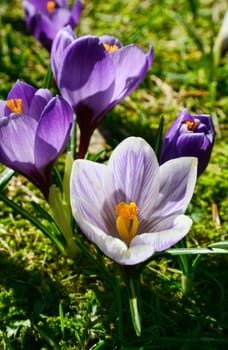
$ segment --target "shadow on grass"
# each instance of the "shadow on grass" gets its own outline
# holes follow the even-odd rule
[[[26,263],[17,258],[5,256],[1,252],[0,257],[0,320],[1,318],[0,330],[12,343],[13,349],[21,349],[21,345],[25,349],[31,349],[33,345],[37,349],[41,349],[41,344],[45,345],[43,334],[38,334],[40,333],[37,325],[50,315],[58,315],[58,309],[61,297],[67,300],[67,295],[64,295],[63,287],[57,282],[53,281],[47,273],[38,269],[34,264],[30,272],[26,268]],[[33,334],[36,330],[36,335]]]

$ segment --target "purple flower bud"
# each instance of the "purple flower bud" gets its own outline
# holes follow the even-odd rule
[[[64,150],[68,142],[73,121],[73,111],[67,102],[61,97],[53,97],[50,91],[46,89],[37,89],[23,82],[17,81],[9,93],[6,101],[0,100],[0,162],[5,165],[22,174],[37,186],[43,193],[47,200],[48,196],[50,183],[50,176],[53,165],[57,159]]]
[[[51,49],[52,42],[56,35],[58,31],[64,27],[64,26],[69,25],[74,29],[78,24],[81,15],[82,5],[80,0],[76,0],[71,11],[68,7],[67,0],[57,0],[53,1],[41,0],[23,0],[23,6],[26,18],[26,23],[28,31],[46,48],[49,50]]]
[[[179,115],[178,117],[171,126],[165,136],[162,147],[160,163],[162,164],[168,160],[184,156],[193,156],[198,158],[198,177],[205,170],[209,161],[214,141],[214,130],[211,117],[208,115],[195,115],[191,116],[185,108]]]

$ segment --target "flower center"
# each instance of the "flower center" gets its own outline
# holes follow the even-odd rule
[[[23,113],[22,106],[22,99],[18,98],[14,99],[10,99],[6,101],[6,105],[12,112],[17,114],[21,114]]]
[[[122,239],[129,245],[132,239],[133,239],[137,232],[139,224],[139,221],[137,216],[138,214],[138,208],[135,202],[131,202],[130,204],[126,204],[125,202],[121,202],[115,207],[117,216],[116,221],[116,227],[119,234]]]
[[[47,5],[46,5],[48,13],[52,13],[55,9],[56,5],[55,1],[47,1]]]
[[[184,123],[187,125],[187,129],[190,131],[195,131],[199,123],[199,120],[198,119],[194,119],[193,121],[186,120]]]
[[[104,49],[105,47],[106,52],[110,53],[119,49],[119,48],[116,44],[112,45],[106,44],[108,43],[103,43]]]

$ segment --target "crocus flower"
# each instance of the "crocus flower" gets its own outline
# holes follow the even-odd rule
[[[80,18],[82,7],[80,0],[76,0],[71,10],[69,9],[67,0],[57,0],[53,1],[41,0],[23,0],[23,6],[26,18],[26,24],[29,32],[46,48],[50,50],[52,42],[56,35],[58,31],[64,27],[64,26],[69,25],[74,29],[78,24]]]
[[[196,180],[197,164],[197,159],[192,157],[184,157],[168,161],[159,167],[155,153],[148,143],[141,138],[129,137],[119,144],[112,154],[107,165],[101,164],[83,159],[78,159],[74,162],[71,177],[70,190],[72,211],[75,219],[84,234],[99,247],[102,252],[119,264],[128,265],[134,265],[146,260],[156,252],[162,251],[170,247],[183,238],[189,230],[192,223],[191,219],[183,214],[187,207],[192,196]]]
[[[133,91],[140,83],[149,69],[153,59],[153,50],[151,46],[148,53],[144,53],[142,49],[133,44],[123,47],[119,40],[110,36],[94,37],[96,36],[86,36],[77,38],[70,27],[66,27],[58,33],[53,43],[51,54],[51,59],[52,69],[55,79],[63,97],[71,104],[76,114],[81,134],[79,149],[79,158],[83,157],[86,151],[92,134],[97,125],[107,112]]]
[[[164,139],[162,147],[161,156],[161,164],[171,159],[180,157],[185,156],[192,156],[198,158],[198,177],[204,171],[208,164],[213,145],[214,139],[214,130],[211,118],[209,115],[195,115],[191,116],[185,108],[179,115],[167,132]]]
[[[25,176],[39,188],[47,200],[50,183],[50,173],[54,163],[63,151],[68,141],[73,121],[73,111],[67,102],[61,97],[53,97],[50,91],[46,89],[36,89],[30,85],[17,81],[9,93],[6,101],[0,101],[0,162]]]

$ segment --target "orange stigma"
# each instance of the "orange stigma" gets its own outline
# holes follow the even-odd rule
[[[6,101],[6,105],[12,112],[17,114],[21,114],[23,113],[22,106],[22,99],[18,98],[14,98],[16,99],[10,99]]]
[[[55,9],[56,5],[55,1],[48,1],[46,6],[47,8],[48,13],[52,13]]]
[[[129,245],[131,241],[134,237],[136,234],[138,230],[139,222],[137,215],[138,215],[138,208],[135,202],[131,202],[130,204],[126,204],[125,202],[121,202],[115,207],[117,216],[116,221],[116,227],[119,234],[123,241],[128,245]]]
[[[112,45],[111,45],[104,43],[103,42],[104,49],[105,47],[106,52],[110,53],[119,49],[119,48],[116,44]]]
[[[187,129],[190,131],[195,131],[199,123],[199,120],[195,119],[192,121],[193,122],[187,120],[184,122],[187,126]]]

